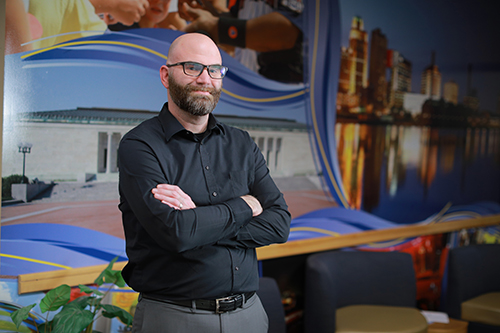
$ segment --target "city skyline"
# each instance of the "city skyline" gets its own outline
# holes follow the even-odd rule
[[[349,45],[349,34],[352,18],[359,15],[363,21],[365,30],[371,38],[371,32],[378,28],[387,37],[387,48],[399,52],[412,63],[412,81],[411,92],[420,93],[421,87],[420,76],[432,61],[432,53],[435,52],[435,63],[442,75],[441,85],[452,80],[459,85],[459,103],[463,102],[467,87],[468,65],[472,65],[472,88],[477,89],[481,110],[497,111],[500,88],[500,44],[491,42],[499,37],[500,26],[486,27],[486,22],[492,20],[500,5],[483,0],[472,3],[465,0],[459,0],[452,3],[444,1],[410,1],[384,0],[373,2],[366,0],[340,0],[341,26],[341,47]]]

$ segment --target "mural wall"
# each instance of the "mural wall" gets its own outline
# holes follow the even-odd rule
[[[365,1],[341,1],[340,6],[342,18],[341,69],[337,99],[337,115],[336,134],[341,172],[351,205],[384,218],[402,223],[423,220],[449,203],[466,204],[483,200],[499,201],[498,178],[500,107],[500,74],[498,70],[498,45],[486,42],[495,38],[499,29],[482,29],[482,24],[496,6],[483,1],[473,4],[467,1],[459,1],[452,6],[442,3],[381,1],[376,4]],[[486,51],[486,44],[492,47]]]
[[[137,1],[134,6],[109,8],[101,0],[64,0],[50,3],[40,0],[9,0],[6,5],[6,39],[2,179],[1,275],[13,278],[21,274],[104,264],[115,258],[126,260],[118,203],[116,150],[122,136],[134,126],[158,113],[167,96],[159,80],[159,67],[166,61],[169,44],[184,31],[213,31],[201,18],[232,16],[249,21],[265,17],[285,25],[272,29],[247,30],[245,46],[229,29],[227,38],[220,42],[224,65],[229,67],[220,101],[214,113],[224,122],[248,130],[263,152],[271,172],[289,204],[293,219],[290,240],[345,234],[414,223],[432,223],[500,213],[500,86],[499,45],[492,43],[500,31],[483,27],[498,6],[486,1],[472,3],[462,0],[453,4],[403,1],[332,0],[210,1],[204,1],[206,7],[189,8],[180,0],[149,0],[148,10]],[[357,249],[371,251],[404,251],[412,254],[419,283],[418,297],[421,308],[439,308],[447,247],[474,242],[500,242],[499,228],[489,228],[456,234],[431,236],[370,245]],[[31,302],[19,296],[11,278],[2,282],[1,301],[18,303]],[[135,300],[127,295],[115,299],[128,300],[123,306],[130,310]],[[289,314],[300,308],[300,295],[296,295],[296,307],[288,309]],[[107,329],[118,332],[119,323]]]

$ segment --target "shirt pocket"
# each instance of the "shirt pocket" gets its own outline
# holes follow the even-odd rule
[[[239,197],[243,195],[249,194],[250,190],[249,189],[249,185],[251,181],[250,174],[248,170],[237,170],[229,172],[229,177],[231,188],[233,192],[234,197]]]

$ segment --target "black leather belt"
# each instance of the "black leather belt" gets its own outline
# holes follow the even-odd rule
[[[193,300],[197,310],[198,309],[212,311],[216,313],[222,313],[234,310],[243,306],[243,304],[255,294],[255,292],[246,292],[248,293],[233,295],[229,296],[215,299],[203,299]],[[155,295],[150,295],[142,293],[142,298],[176,305],[193,308],[193,301],[189,300],[181,301],[176,301],[164,299]]]

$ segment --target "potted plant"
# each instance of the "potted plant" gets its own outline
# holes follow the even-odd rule
[[[93,325],[96,319],[101,315],[107,318],[113,318],[118,317],[122,322],[128,326],[132,325],[133,317],[128,312],[116,306],[108,304],[102,304],[103,299],[115,285],[123,288],[126,284],[121,275],[120,271],[111,269],[118,258],[114,258],[108,265],[94,282],[97,288],[93,288],[83,285],[79,285],[80,291],[86,295],[70,301],[71,295],[71,287],[65,284],[59,286],[49,291],[39,303],[42,313],[48,312],[44,322],[36,324],[37,333],[79,333],[84,332],[86,333],[97,332],[92,330]],[[27,319],[30,314],[30,310],[37,304],[35,303],[12,312],[10,316],[17,328]],[[108,290],[104,294],[97,289],[104,284],[110,285]],[[48,318],[49,312],[58,310],[61,309],[49,322]]]

